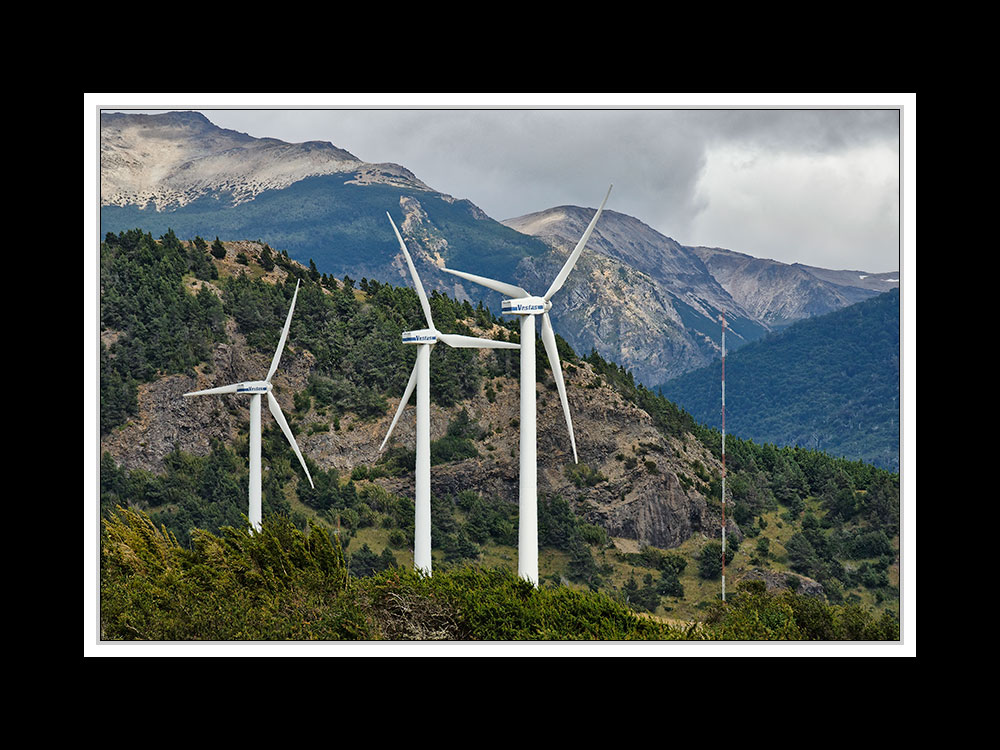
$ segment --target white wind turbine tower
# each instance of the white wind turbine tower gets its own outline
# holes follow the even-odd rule
[[[432,319],[430,305],[410,255],[402,238],[391,216],[386,212],[400,245],[413,280],[428,327],[425,329],[403,332],[402,343],[417,345],[417,358],[404,393],[379,451],[383,450],[395,425],[408,402],[415,387],[417,392],[416,419],[415,499],[414,567],[429,576],[432,571],[431,542],[430,465],[430,384],[429,361],[431,348],[439,341],[456,348],[520,348],[519,344],[437,332]]]
[[[264,380],[245,382],[185,393],[183,397],[217,394],[250,393],[250,424],[249,489],[249,522],[254,531],[260,532],[262,519],[261,434],[261,396],[266,393],[270,412],[282,430],[299,460],[311,486],[314,486],[306,464],[287,422],[273,393],[271,380],[277,369],[289,330],[300,282],[297,281],[295,293],[269,370]]]
[[[560,290],[576,263],[602,212],[613,186],[609,186],[608,192],[578,243],[544,295],[538,298],[518,286],[446,268],[442,270],[494,290],[510,298],[502,300],[502,313],[521,316],[520,335],[520,445],[518,575],[538,586],[537,466],[536,413],[535,318],[541,315],[541,335],[561,401],[573,449],[574,461],[578,462],[575,439],[555,337],[548,313],[551,308],[550,298]]]

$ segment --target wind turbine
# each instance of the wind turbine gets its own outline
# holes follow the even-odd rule
[[[578,463],[575,439],[555,337],[548,313],[551,308],[550,298],[560,290],[576,263],[602,212],[613,186],[609,186],[608,192],[578,243],[544,295],[539,298],[518,286],[447,268],[441,270],[494,290],[510,298],[502,300],[502,314],[521,315],[520,334],[520,431],[519,521],[518,574],[538,586],[537,468],[536,417],[535,317],[541,316],[541,335],[561,401],[574,455],[574,461]]]
[[[289,330],[300,281],[297,281],[295,292],[282,332],[267,375],[264,380],[244,382],[185,393],[184,397],[218,394],[244,393],[250,395],[249,522],[254,531],[260,532],[262,519],[261,464],[261,403],[262,393],[267,395],[269,410],[285,435],[300,463],[311,486],[314,485],[305,462],[287,422],[273,393],[271,380],[277,369]]]
[[[417,358],[402,398],[379,451],[383,450],[415,387],[417,392],[416,419],[415,502],[414,567],[427,575],[431,574],[430,448],[430,384],[429,361],[431,348],[439,341],[456,348],[520,348],[519,344],[438,332],[434,325],[428,300],[407,248],[391,216],[387,212],[415,285],[428,328],[404,332],[402,336],[402,343],[417,345]]]

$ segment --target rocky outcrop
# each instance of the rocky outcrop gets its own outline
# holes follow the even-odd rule
[[[767,591],[772,592],[789,589],[808,596],[824,597],[824,592],[822,584],[815,580],[795,573],[787,572],[779,572],[763,568],[753,568],[742,574],[736,581],[737,587],[742,581],[757,580],[764,581]]]
[[[202,365],[191,375],[175,374],[138,386],[139,416],[101,438],[101,451],[110,453],[118,463],[130,469],[140,468],[155,473],[163,472],[163,458],[175,448],[197,455],[205,455],[210,451],[212,438],[232,442],[248,429],[249,411],[246,397],[233,394],[185,398],[183,393],[242,381],[263,379],[270,365],[270,357],[249,350],[233,321],[229,320],[226,327],[230,342],[216,345],[210,365]],[[305,388],[312,365],[312,354],[288,346],[282,357],[281,365],[273,380],[275,396],[286,414],[293,411],[292,394]],[[265,404],[262,419],[272,420]]]

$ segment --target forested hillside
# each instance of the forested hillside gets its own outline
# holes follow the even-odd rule
[[[182,242],[169,230],[157,240],[139,229],[106,235],[101,254],[101,432],[107,438],[147,419],[136,396],[142,388],[167,378],[208,372],[211,350],[241,339],[267,363],[273,351],[298,278],[302,281],[285,359],[309,367],[305,387],[293,393],[289,421],[300,440],[311,434],[343,435],[387,416],[404,388],[415,354],[399,337],[423,318],[416,294],[409,288],[320,274],[261,243],[228,244],[196,237]],[[566,463],[563,494],[540,492],[539,508],[541,588],[600,592],[630,609],[690,621],[708,621],[718,590],[721,557],[716,520],[721,510],[721,435],[636,381],[627,370],[594,354],[580,356],[558,340],[570,388],[612,394],[648,415],[661,440],[624,444],[600,466]],[[768,597],[793,587],[831,606],[871,608],[890,615],[898,610],[899,476],[866,463],[836,459],[823,452],[727,439],[729,539],[727,578],[766,580]],[[165,450],[157,471],[123,463],[108,451],[100,459],[100,502],[105,546],[125,531],[113,517],[129,508],[148,520],[128,520],[132,529],[152,528],[164,569],[147,569],[153,589],[183,579],[196,590],[193,573],[227,581],[245,574],[267,589],[275,572],[271,562],[258,569],[226,554],[252,554],[243,540],[247,501],[246,422],[232,439],[212,439],[208,451]],[[313,526],[334,537],[347,575],[359,580],[407,571],[412,565],[412,451],[400,443],[374,461],[361,461],[341,470],[306,457],[316,488],[301,481],[297,461],[273,421],[264,421],[264,519],[288,550],[312,549],[303,536]],[[455,587],[465,567],[515,569],[517,505],[484,491],[474,478],[501,459],[517,463],[493,442],[496,432],[469,415],[468,404],[498,402],[517,393],[517,354],[502,350],[480,352],[437,346],[431,359],[431,397],[448,423],[431,445],[434,466],[456,470],[452,490],[432,496],[432,538],[436,572],[455,571]],[[703,506],[704,526],[669,550],[612,538],[596,513],[594,493],[619,482],[621,493],[664,472]],[[517,339],[516,322],[497,319],[486,308],[432,293],[434,321],[441,331]],[[117,576],[131,557],[106,546],[107,600],[127,622],[127,597],[140,596]],[[538,347],[540,401],[554,388],[542,346]],[[600,428],[585,411],[573,415],[579,438]],[[329,637],[335,630],[309,634],[275,631],[274,637]],[[156,622],[132,637],[172,632]],[[128,638],[129,629],[109,622],[109,637]],[[383,637],[367,630],[356,637]],[[686,458],[701,450],[704,460]]]
[[[832,455],[869,462],[894,471],[899,469],[900,400],[899,395],[900,355],[899,289],[832,313],[798,322],[728,354],[726,361],[726,432],[756,441],[822,450]],[[711,366],[683,375],[661,386],[659,390],[706,425],[721,427],[721,361]]]

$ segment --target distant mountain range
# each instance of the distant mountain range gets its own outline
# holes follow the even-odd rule
[[[434,190],[402,165],[366,163],[333,144],[314,141],[294,144],[218,128],[197,112],[172,112],[159,115],[101,114],[101,235],[140,228],[157,236],[171,229],[183,239],[260,240],[327,275],[406,284],[407,274],[385,214],[390,211],[413,251],[425,285],[459,299],[482,300],[499,314],[500,296],[439,271],[442,265],[514,282],[538,294],[545,290],[595,210],[565,205],[498,223],[472,203]],[[727,343],[731,351],[791,322],[844,307],[898,286],[898,274],[868,274],[863,271],[835,271],[760,259],[723,249],[684,246],[630,216],[606,209],[552,313],[556,330],[578,352],[596,352],[629,368],[642,383],[661,383],[710,363],[719,356],[719,314],[724,311],[731,330]],[[595,204],[607,186],[595,186]]]
[[[726,357],[726,432],[755,442],[799,446],[873,464],[894,471],[899,471],[900,387],[900,290],[895,290],[824,315],[800,321],[734,352]],[[683,408],[701,424],[721,428],[721,361],[668,381],[657,390]]]

